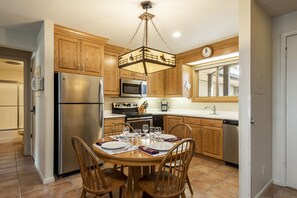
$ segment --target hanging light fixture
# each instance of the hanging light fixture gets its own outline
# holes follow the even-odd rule
[[[164,39],[159,32],[154,23],[152,19],[154,15],[147,12],[148,9],[153,7],[150,1],[146,1],[141,3],[143,9],[147,11],[138,17],[142,20],[141,21],[133,36],[128,45],[133,41],[144,20],[144,29],[143,42],[143,46],[124,54],[120,55],[118,59],[119,68],[139,73],[143,73],[147,75],[147,74],[156,72],[172,68],[176,66],[176,57],[173,53],[169,53],[151,48],[148,47],[148,21],[150,21],[161,39],[168,49],[172,52],[172,51],[167,44]]]

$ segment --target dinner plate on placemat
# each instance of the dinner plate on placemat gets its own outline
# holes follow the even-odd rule
[[[103,144],[102,145],[101,147],[105,149],[115,150],[116,149],[120,149],[126,147],[128,144],[125,142],[111,141],[113,142],[107,142]]]
[[[158,142],[151,144],[149,147],[156,150],[161,151],[167,151],[171,149],[174,145],[173,143],[167,142]]]
[[[165,139],[169,139],[176,138],[176,136],[171,134],[165,134],[161,135],[161,138]]]

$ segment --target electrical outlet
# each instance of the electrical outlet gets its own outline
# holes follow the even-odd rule
[[[263,165],[262,168],[262,175],[265,175],[266,173],[266,165]]]

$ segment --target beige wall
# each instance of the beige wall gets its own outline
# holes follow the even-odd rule
[[[252,188],[252,197],[258,195],[266,186],[272,182],[272,20],[260,6],[253,0],[251,10],[252,14],[251,29],[251,93],[251,118],[255,120],[255,122],[251,127],[251,154]]]

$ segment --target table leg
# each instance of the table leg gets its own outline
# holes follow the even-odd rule
[[[132,186],[133,172],[133,167],[129,166],[128,169],[128,177],[127,192],[127,198],[132,198],[133,196]]]
[[[141,176],[141,167],[133,167],[134,169],[133,173],[134,187],[134,197],[137,198],[139,197],[140,189],[138,185],[138,180]]]

